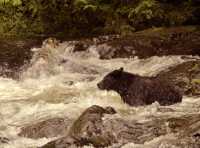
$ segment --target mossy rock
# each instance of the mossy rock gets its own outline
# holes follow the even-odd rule
[[[200,61],[198,60],[196,61],[189,61],[178,65],[170,68],[165,71],[161,72],[157,75],[157,78],[171,83],[177,87],[186,95],[191,95],[195,96],[196,95],[200,95]]]
[[[110,47],[107,52],[101,52],[101,49],[99,49],[100,53],[100,58],[102,59],[117,58],[126,58],[138,56],[140,58],[147,58],[153,56],[177,55],[200,55],[200,31],[198,26],[186,26],[188,27],[181,26],[183,27],[161,28],[157,28],[149,29],[142,31],[136,32],[129,36],[121,37],[120,38],[113,41],[107,42],[108,47]]]

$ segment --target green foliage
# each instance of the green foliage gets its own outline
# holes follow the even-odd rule
[[[197,83],[195,84],[200,84],[200,79],[192,79],[192,82],[190,83],[194,84]]]
[[[40,7],[38,3],[36,2],[38,1],[29,1],[27,7],[28,11],[32,12],[31,13],[31,15],[32,17],[36,16],[38,12]]]
[[[135,17],[140,17],[144,16],[146,20],[147,19],[151,19],[153,17],[153,13],[152,11],[153,9],[156,5],[156,1],[154,0],[146,0],[142,1],[142,2],[138,4],[136,8],[132,8],[129,13],[128,17],[130,18]]]
[[[94,13],[97,9],[97,6],[93,5],[88,5],[90,4],[86,5],[83,7],[83,10],[88,10],[89,9],[93,11]]]
[[[107,4],[102,2],[104,1],[101,0],[75,0],[74,2],[74,6],[77,8],[81,8],[82,12],[83,11],[87,10],[86,11],[89,9],[93,11],[94,12],[100,10],[105,11],[103,12],[108,12],[111,7]]]
[[[137,30],[155,26],[166,26],[179,25],[183,24],[192,18],[193,18],[193,11],[199,8],[196,4],[194,0],[185,0],[181,1],[180,5],[177,5],[176,1],[146,0],[134,0],[130,1],[124,0],[0,0],[0,33],[32,34],[49,34],[56,33],[60,34],[64,33],[70,35],[75,35],[100,34],[116,33],[123,34],[129,34]],[[197,23],[199,18],[194,17]]]
[[[87,0],[75,0],[74,3],[74,4],[76,7],[80,7],[86,5],[90,4],[89,3],[89,1]]]
[[[159,4],[156,0],[142,0],[144,1],[140,1],[135,7],[130,8],[128,15],[128,18],[129,20],[132,24],[133,25],[137,27],[141,25],[139,24],[144,24],[148,27],[152,27],[152,26],[156,25],[155,19],[159,20],[162,16],[162,10]],[[147,25],[149,24],[150,26]]]
[[[1,5],[10,4],[14,6],[18,6],[22,4],[22,1],[20,0],[0,0],[0,3]]]

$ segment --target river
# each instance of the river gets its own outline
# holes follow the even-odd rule
[[[200,99],[191,97],[184,96],[182,103],[175,104],[170,106],[162,107],[156,102],[151,105],[138,107],[130,107],[122,102],[119,95],[115,92],[102,91],[98,89],[96,84],[109,72],[115,69],[122,67],[127,71],[146,76],[154,76],[161,71],[186,61],[179,56],[166,56],[158,57],[156,56],[145,59],[131,58],[120,58],[105,60],[99,59],[99,56],[95,46],[91,46],[88,51],[72,52],[73,47],[73,42],[64,42],[60,45],[58,50],[50,51],[45,51],[49,54],[38,54],[38,49],[33,49],[34,53],[30,64],[22,68],[19,80],[14,80],[10,78],[0,77],[0,137],[6,137],[11,140],[7,144],[0,143],[0,148],[32,148],[37,146],[41,146],[53,139],[43,138],[37,140],[20,137],[17,135],[22,127],[27,124],[34,123],[50,118],[57,117],[67,117],[75,120],[84,110],[92,105],[111,106],[116,109],[118,118],[125,118],[128,120],[135,120],[140,121],[151,120],[152,117],[160,118],[165,116],[176,117],[182,115],[186,115],[200,112]],[[173,138],[173,135],[169,134],[152,140],[143,144],[128,143],[122,147],[127,148],[132,147],[135,148],[155,148],[158,143],[167,139]],[[166,143],[159,148],[168,148]],[[166,110],[160,111],[160,108],[166,108]],[[173,112],[172,112],[168,109],[173,109]]]

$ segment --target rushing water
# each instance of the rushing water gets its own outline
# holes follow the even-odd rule
[[[97,82],[101,80],[105,74],[115,69],[122,67],[127,71],[140,74],[141,75],[152,76],[167,68],[184,62],[185,61],[178,56],[153,57],[143,60],[137,58],[131,59],[122,59],[100,60],[95,46],[93,46],[87,51],[73,53],[73,44],[70,42],[63,42],[57,50],[48,51],[42,51],[36,49],[32,49],[35,53],[29,66],[24,67],[19,80],[15,80],[7,78],[0,78],[0,137],[6,137],[11,140],[8,144],[0,144],[0,148],[26,148],[40,146],[53,139],[44,138],[37,140],[30,139],[17,136],[17,134],[20,130],[20,128],[29,123],[35,123],[42,120],[54,117],[66,117],[74,119],[78,117],[83,110],[94,104],[102,106],[111,106],[116,109],[120,118],[126,118],[130,120],[134,119],[139,121],[150,120],[152,116],[157,117],[166,116],[177,116],[187,114],[200,112],[200,100],[194,98],[184,97],[183,102],[178,104],[166,107],[174,110],[173,114],[169,111],[159,112],[160,105],[157,103],[147,106],[136,107],[130,107],[122,102],[119,95],[114,92],[101,91],[96,87]],[[131,143],[126,144],[124,148],[134,147],[139,148],[150,147],[154,147],[161,141],[169,139],[173,139],[173,135],[165,135],[167,136],[160,137],[142,145]],[[47,52],[40,55],[38,52]]]

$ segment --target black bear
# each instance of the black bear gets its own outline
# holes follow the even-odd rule
[[[115,91],[120,94],[120,95],[124,102],[132,106],[147,105],[151,104],[156,101],[161,105],[171,105],[182,101],[182,94],[172,86],[163,82],[159,80],[154,77],[145,77],[123,71],[123,68],[119,68],[121,69],[115,70],[106,75],[102,81],[97,84],[98,88],[102,90],[111,90]]]

